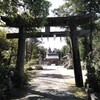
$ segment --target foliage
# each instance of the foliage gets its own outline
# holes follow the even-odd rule
[[[21,27],[25,25],[25,27],[28,23],[32,25],[31,21],[32,22],[35,18],[40,18],[42,19],[38,21],[40,22],[35,22],[33,23],[41,27],[43,26],[45,19],[49,13],[49,9],[50,3],[48,1],[44,0],[15,0],[17,1],[13,0],[1,0],[0,2],[0,6],[1,10],[0,11],[0,15],[4,17],[2,18],[0,19],[2,19],[5,17],[4,16],[8,18],[9,20],[10,18],[10,22],[11,24],[14,20],[15,22],[14,24],[18,26],[16,27]],[[36,28],[34,28],[34,31],[33,30],[33,28],[29,28],[31,29],[27,29],[31,31],[31,32],[35,32],[36,32]],[[9,23],[8,19],[7,22]]]
[[[16,60],[17,48],[16,50],[17,46],[17,41],[15,40],[8,40],[6,39],[6,35],[7,31],[4,29],[0,29],[0,50],[1,54],[0,52],[0,58],[1,62],[7,64],[8,65],[12,63],[13,64],[14,64]]]
[[[39,63],[39,59],[33,59],[29,61],[28,61],[26,65],[25,64],[26,67],[33,66]]]
[[[95,75],[94,78],[92,78],[92,83],[94,83],[92,87],[94,89],[94,91],[96,91],[96,92],[100,92],[100,58],[99,55],[100,55],[100,31],[98,31],[96,30],[94,31],[94,34],[93,34],[93,65],[95,69]],[[95,83],[94,82],[95,82]],[[97,88],[96,88],[97,87]]]
[[[100,88],[100,65],[96,71],[96,79],[98,80],[99,90]],[[99,91],[100,93],[100,90]]]
[[[0,47],[1,47],[0,51],[5,50],[7,50],[9,46],[9,44],[7,40],[6,39],[6,35],[7,31],[3,29],[4,30],[0,29]]]
[[[69,54],[69,47],[66,45],[64,45],[61,50],[61,52],[63,55],[64,57],[68,52]]]
[[[17,88],[19,88],[20,86],[20,88],[28,85],[29,75],[29,74],[25,69],[24,76],[23,77],[19,77],[19,72],[14,68],[10,68],[10,72],[13,72],[13,76],[11,77],[12,85],[13,85],[12,89]],[[21,81],[21,82],[20,83],[20,81]]]
[[[0,99],[4,100],[8,98],[10,92],[14,84],[13,85],[13,81],[12,78],[14,74],[12,68],[13,67],[2,65],[0,65]]]
[[[100,52],[100,38],[99,40],[100,36],[99,32],[100,34],[100,32],[96,30],[93,32],[93,55],[92,53],[93,59],[93,63],[91,67],[89,68],[88,75],[88,80],[90,88],[91,88],[96,92],[100,92],[100,76],[99,78],[100,74],[100,56],[99,58]]]
[[[96,69],[98,69],[98,68],[100,65],[100,55],[99,57],[100,53],[100,31],[97,32],[96,30],[93,35],[93,49],[94,47],[93,51],[93,55],[94,57],[93,62]]]
[[[28,61],[33,59],[33,55],[35,54],[33,53],[34,49],[36,49],[36,47],[38,46],[39,42],[37,39],[33,39],[34,38],[26,39],[26,62],[28,62]],[[33,49],[34,48],[34,49]]]
[[[0,55],[0,59],[2,63],[5,62],[6,63],[7,61],[6,56],[7,58],[7,54],[6,54],[9,49],[9,41],[6,40],[6,35],[7,31],[5,30],[0,30],[0,53],[1,51]],[[4,53],[5,51],[5,55]]]
[[[31,38],[29,39],[27,39],[26,42],[26,61],[29,61],[30,60],[39,58],[39,55],[40,53],[43,59],[45,56],[46,51],[44,47],[40,46],[39,47],[40,41],[34,38],[35,39]]]
[[[69,91],[74,94],[77,99],[78,97],[78,100],[86,100],[87,96],[87,95],[86,91],[84,87],[80,88],[77,87],[73,85],[72,85],[70,86],[69,87]]]
[[[36,65],[35,68],[37,70],[43,70],[42,66],[38,65]]]
[[[86,37],[82,37],[80,38],[79,39],[80,48],[79,46],[80,53],[81,61],[86,62],[86,60],[87,54],[86,56],[87,52],[86,49],[87,51],[86,42]]]
[[[40,55],[42,59],[45,57],[46,51],[44,47],[38,46],[37,45],[36,49],[33,50],[34,56],[33,54],[33,58],[39,58]]]
[[[59,16],[63,16],[76,15],[85,14],[91,12],[100,13],[100,4],[99,0],[72,0],[68,1],[70,0],[65,0],[65,2],[62,6],[58,7],[60,8],[54,9],[53,13],[54,11],[55,15]]]
[[[14,66],[12,66],[0,65],[0,100],[8,100],[9,98],[9,96],[12,90],[16,87],[18,87],[18,84],[16,84],[20,82],[18,81],[16,76],[18,75],[16,69],[15,70]],[[25,70],[25,71],[23,79],[23,86],[26,86],[28,83],[28,81],[30,77],[30,73]]]
[[[0,8],[0,14],[3,15],[12,16],[16,16],[17,14],[21,14],[28,13],[30,17],[31,16],[38,17],[41,17],[39,16],[44,17],[48,15],[48,8],[50,5],[50,3],[48,1],[44,0],[1,0],[0,2],[0,6],[1,10]]]

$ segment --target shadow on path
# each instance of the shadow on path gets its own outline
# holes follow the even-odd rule
[[[66,95],[62,95],[62,92],[61,95],[58,95],[56,92],[56,95],[55,95],[48,93],[43,92],[34,90],[35,87],[27,87],[29,88],[17,89],[13,91],[12,90],[13,94],[11,96],[10,100],[83,100],[79,98],[77,98],[70,93],[68,92],[67,91]],[[53,89],[52,91],[54,91]]]
[[[64,78],[68,79],[71,78],[75,78],[73,76],[67,75],[54,74],[43,74],[41,75],[37,75],[38,77],[42,77],[46,78],[44,77],[48,78],[46,77],[53,78],[64,79]]]
[[[68,80],[71,78],[73,79],[74,77],[69,75],[65,75],[59,74],[61,73],[57,70],[45,70],[47,71],[42,71],[38,74],[37,74],[35,79],[33,79],[33,82],[27,87],[21,89],[17,89],[13,90],[10,97],[11,97],[10,100],[82,100],[82,99],[75,97],[74,94],[70,93],[67,87],[67,85],[69,84],[65,83],[65,79],[69,79]]]

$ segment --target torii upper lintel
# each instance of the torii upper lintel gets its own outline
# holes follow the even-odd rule
[[[90,23],[88,22],[92,19],[90,18],[93,18],[94,14],[87,14],[85,15],[72,16],[64,17],[50,17],[46,18],[45,23],[44,21],[44,26],[68,26],[72,23],[73,24],[74,23],[76,25],[82,25],[88,23]],[[14,18],[6,17],[5,18],[4,16],[0,18],[5,22],[6,22],[6,25],[10,27],[40,27],[40,23],[42,23],[42,18],[37,18],[30,21],[24,20],[20,17],[18,16]]]

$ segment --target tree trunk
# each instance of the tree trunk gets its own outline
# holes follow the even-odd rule
[[[31,43],[30,51],[30,55],[29,59],[31,60],[33,55],[33,45]]]
[[[11,53],[8,61],[8,65],[12,64],[11,63],[12,56]]]
[[[28,62],[28,41],[26,41],[26,62]]]

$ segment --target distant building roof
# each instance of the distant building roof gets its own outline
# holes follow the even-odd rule
[[[59,54],[57,53],[50,53],[46,55],[46,59],[59,59]]]

